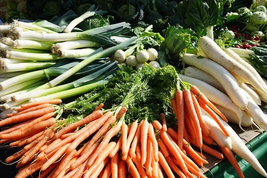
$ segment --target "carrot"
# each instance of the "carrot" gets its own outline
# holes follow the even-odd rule
[[[97,155],[97,156],[94,160],[93,158],[94,164],[91,164],[89,163],[92,159],[89,159],[86,165],[87,168],[89,168],[85,173],[84,177],[90,176],[103,161],[104,159],[108,157],[109,154],[115,146],[116,144],[116,143],[112,141],[113,142],[108,143],[104,148],[105,149],[100,150],[100,153],[102,154]],[[96,151],[93,153],[96,153],[97,149]],[[92,158],[92,154],[91,157]]]
[[[185,89],[183,90],[183,94],[185,105],[185,109],[188,115],[189,116],[187,117],[191,119],[193,123],[194,129],[195,134],[197,143],[200,147],[202,144],[202,134],[200,125],[199,120],[197,115],[196,110],[193,104],[191,93],[189,89]]]
[[[125,147],[126,147],[125,149],[125,153],[123,154],[122,152],[122,157],[120,157],[124,160],[128,159],[127,158],[128,153],[130,148],[130,146],[133,140],[137,130],[138,126],[138,122],[136,121],[132,123],[129,128],[129,131],[127,139],[127,143]]]
[[[140,134],[141,126],[143,122],[143,119],[138,125],[138,127],[132,142],[131,145],[129,152],[130,156],[134,154],[135,154],[136,147],[140,138]]]
[[[64,175],[61,174],[61,172],[59,176],[66,178],[72,178],[76,176],[77,175],[78,177],[82,177],[81,176],[85,170],[86,164],[86,162],[83,163],[83,164],[73,170],[66,171],[66,174]]]
[[[102,178],[109,178],[111,175],[111,161],[109,160],[105,167],[102,171],[99,177]]]
[[[81,132],[78,137],[75,138],[75,139],[67,150],[67,152],[71,152],[72,151],[81,143],[96,131],[100,128],[101,128],[101,126],[105,125],[105,123],[110,117],[114,117],[110,115],[112,114],[104,114],[104,115],[99,118],[100,119],[94,120],[98,122],[94,123],[91,122],[85,127],[89,128]],[[106,127],[110,127],[110,124],[115,122],[115,118],[113,119],[111,118]]]
[[[222,123],[221,119],[215,114],[213,110],[212,110],[206,105],[200,101],[199,103],[200,105],[203,109],[204,110],[213,118],[222,130],[227,137],[230,136],[228,132]]]
[[[100,152],[107,146],[108,146],[109,141],[121,130],[121,123],[119,123],[115,124],[104,136],[103,139],[97,149],[92,155],[91,159],[89,160],[87,165],[90,166],[91,166],[97,157]]]
[[[26,164],[28,162],[34,158],[34,156],[39,150],[46,142],[47,141],[51,138],[52,138],[54,134],[54,130],[52,129],[47,129],[45,133],[43,135],[40,141],[41,142],[39,142],[27,152],[23,155],[20,161],[17,165],[17,167],[21,167],[21,166]]]
[[[121,136],[119,137],[122,137],[121,146],[121,154],[123,155],[127,155],[128,153],[126,149],[127,149],[127,145],[128,129],[128,125],[124,122],[123,121],[121,128]]]
[[[46,163],[42,165],[41,170],[42,171],[46,170],[51,164],[52,164],[59,158],[63,155],[70,144],[69,142],[68,144],[67,144],[60,148],[54,153],[52,157],[47,160],[47,162],[44,162]]]
[[[154,128],[154,129],[159,130],[163,129],[162,128],[162,125],[161,124],[158,120],[154,120],[152,123],[152,124]]]
[[[41,172],[38,177],[39,178],[51,178],[52,175],[54,170],[58,165],[57,164],[53,164],[55,165],[52,165],[47,169],[45,171],[41,171]]]
[[[22,150],[24,149],[20,150],[15,153],[11,155],[5,159],[5,163],[10,163],[14,161],[23,155],[28,151],[26,150]]]
[[[94,152],[99,145],[97,141],[96,143],[95,143],[88,149],[87,150],[84,154],[80,154],[82,155],[78,157],[75,162],[74,162],[70,165],[70,169],[73,170],[80,166],[82,164],[87,160],[85,159],[88,159],[90,155]]]
[[[141,153],[142,157],[141,160],[141,164],[144,165],[146,161],[147,155],[147,144],[148,134],[148,130],[149,124],[147,120],[144,120],[141,126],[140,131],[140,139]]]
[[[122,117],[127,111],[128,110],[127,107],[122,107],[119,111],[116,116],[116,119],[118,119]]]
[[[92,177],[98,177],[100,173],[103,169],[109,160],[111,158],[107,157],[100,163],[100,164],[93,173],[92,173],[90,177],[94,178]]]
[[[53,172],[54,172],[53,175],[53,177],[57,177],[60,173],[60,172],[65,171],[66,168],[70,166],[71,165],[67,165],[71,162],[70,161],[73,157],[77,151],[75,149],[74,151],[68,154],[65,154],[61,161],[60,161],[58,166],[57,167]]]
[[[118,153],[118,152],[121,148],[122,142],[122,137],[120,137],[115,146],[114,149],[110,152],[109,157],[113,157],[114,155]]]
[[[159,164],[161,165],[168,177],[169,178],[175,178],[175,177],[170,167],[165,158],[161,152],[161,151],[158,152],[159,156]]]
[[[167,131],[167,124],[165,115],[162,113],[161,112],[160,116],[162,123],[162,129],[163,131]]]
[[[176,165],[170,157],[165,157],[166,160],[171,169],[181,178],[186,178],[186,175],[182,172],[178,166],[176,166]]]
[[[111,173],[112,176],[110,177],[114,178],[118,178],[118,171],[119,165],[118,167],[119,161],[119,156],[117,152],[112,158],[111,156],[111,169],[112,175]]]
[[[202,150],[203,151],[218,159],[223,159],[224,158],[223,154],[209,146],[205,144],[203,144],[201,148]],[[192,141],[191,143],[196,146],[195,144],[196,143]]]
[[[207,127],[203,118],[202,117],[201,107],[200,106],[195,96],[193,95],[195,94],[191,94],[193,103],[197,116],[198,117],[201,129],[205,136],[208,136],[209,135],[209,131]]]
[[[205,176],[198,170],[197,170],[190,165],[187,165],[189,171],[187,175],[188,176],[192,177],[193,178],[196,176],[196,177],[202,178],[206,178],[206,176]],[[195,176],[191,175],[191,173],[195,175]]]
[[[16,115],[2,120],[0,122],[0,126],[8,125],[10,124],[14,124],[16,123],[25,121],[30,119],[33,118],[41,116],[47,113],[54,112],[55,110],[56,109],[52,106],[48,106],[50,107],[46,107],[38,110],[28,112],[20,115]]]
[[[84,118],[80,120],[65,127],[59,131],[55,134],[55,138],[59,138],[60,137],[66,133],[70,132],[81,126],[82,126],[87,123],[89,123],[89,122],[97,119],[101,117],[103,114],[100,110],[96,110],[98,111],[95,111],[90,114]],[[110,113],[111,115],[111,112]]]
[[[153,151],[152,147],[152,143],[149,139],[147,145],[147,156],[146,161],[144,165],[144,166],[146,169],[146,173],[148,176],[152,176],[152,164],[153,154],[155,154]]]
[[[239,165],[233,153],[229,148],[225,147],[223,147],[219,146],[220,149],[224,155],[228,160],[234,168],[235,169],[237,173],[240,178],[244,178],[245,177],[242,170]]]
[[[94,111],[101,110],[103,108],[104,104],[105,103],[100,103],[96,108]]]
[[[152,168],[152,177],[157,178],[158,176],[158,168],[159,164],[158,166],[158,161],[156,161],[153,157],[152,160],[152,166],[151,164]]]
[[[139,173],[142,178],[148,178],[148,176],[147,176],[143,166],[142,164],[143,163],[138,160],[136,155],[134,155],[133,154],[132,159]]]
[[[141,178],[141,177],[136,167],[131,158],[133,155],[130,157],[129,155],[127,158],[125,161],[126,161],[128,170],[129,171],[133,178]]]
[[[206,136],[204,134],[202,138],[204,142],[210,145],[211,145],[215,142],[214,141],[210,136]]]
[[[50,119],[43,121],[40,122],[34,125],[30,128],[28,130],[16,131],[12,132],[12,133],[0,135],[0,138],[5,139],[14,139],[12,140],[18,139],[24,137],[28,137],[26,136],[32,135],[36,133],[38,133],[45,129],[45,128],[49,127],[54,124],[56,123],[55,118],[50,118]]]
[[[39,105],[32,107],[31,107],[27,109],[21,110],[23,111],[17,112],[16,114],[12,114],[14,115],[12,116],[21,114],[36,110],[41,109],[52,105],[49,104],[47,103],[44,104]]]
[[[161,151],[164,156],[164,157],[168,157],[169,156],[169,152],[166,145],[165,144],[160,138],[158,141],[159,148],[160,146]]]
[[[141,151],[140,144],[137,144],[136,146],[136,150],[135,153],[136,157],[140,162],[141,160],[141,156],[142,158]]]
[[[39,169],[40,169],[40,167],[47,161],[44,159],[42,160],[33,162],[32,164],[28,164],[28,165],[19,170],[15,177],[16,178],[24,178],[31,175],[32,174]]]
[[[43,133],[45,131],[41,131],[41,132],[34,134],[33,135],[28,137],[19,143],[18,144],[17,146],[20,147],[32,142],[36,139],[40,137]]]
[[[177,142],[179,147],[182,148],[183,133],[184,131],[183,132],[184,126],[184,117],[185,107],[184,109],[185,105],[184,102],[183,91],[181,90],[177,90],[175,96],[176,100],[177,116],[178,129]]]
[[[21,127],[15,131],[12,132],[7,134],[2,134],[1,133],[0,138],[9,139],[15,140],[18,139],[32,135],[41,131],[55,123],[55,118],[52,118],[53,113],[49,113],[44,115],[22,127]]]
[[[170,138],[170,136],[166,133],[168,132],[160,131],[160,137],[163,141],[167,147],[167,148],[174,158],[179,161],[179,164],[183,172],[186,173],[188,172],[186,165],[183,159],[182,158],[181,153],[179,153],[180,148],[178,147],[177,149]]]
[[[0,134],[3,134],[10,133],[20,128],[21,127],[25,126],[26,125],[31,122],[32,122],[33,119],[30,119],[30,120],[19,123],[14,124],[12,127],[6,128],[6,129],[1,131]]]
[[[126,162],[124,160],[120,159],[119,158],[118,169],[118,178],[126,178],[127,173]]]
[[[47,103],[50,104],[58,104],[62,103],[62,100],[60,99],[53,99],[55,100],[50,100],[38,102],[34,102],[21,105],[20,108],[15,109],[18,111],[19,111],[32,107],[43,104]]]
[[[155,133],[154,134],[154,129],[151,123],[149,123],[148,134],[148,139],[151,141],[153,149],[153,153],[155,161],[158,161],[159,157],[158,159],[158,146],[159,148],[158,144]]]
[[[191,118],[190,119],[187,113],[185,113],[185,128],[187,129],[184,129],[184,137],[189,137],[196,141],[197,138],[196,137],[194,130],[195,125],[193,125],[193,122]]]
[[[228,120],[224,115],[216,106],[211,103],[213,102],[210,102],[208,98],[202,93],[201,92],[195,85],[191,85],[190,90],[196,95],[197,99],[202,101],[203,103],[207,105],[217,114],[226,122],[228,122]]]
[[[176,103],[176,98],[174,97],[175,98],[171,98],[170,100],[173,111],[177,119],[178,116],[177,114],[178,114]]]

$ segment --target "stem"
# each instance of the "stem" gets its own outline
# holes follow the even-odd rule
[[[9,33],[11,28],[11,25],[0,25],[0,33]]]
[[[50,63],[48,62],[44,63],[46,62],[37,62],[33,63],[22,63],[8,64],[8,63],[4,65],[1,65],[1,69],[0,70],[7,72],[13,72],[24,71],[35,70],[42,69],[55,65],[55,63],[51,62]]]
[[[107,82],[107,80],[102,80],[83,86],[76,88],[71,89],[66,91],[63,91],[52,94],[37,98],[31,99],[30,102],[36,102],[49,100],[54,99],[64,99],[79,95],[83,94],[96,88],[105,85]]]
[[[54,54],[48,53],[36,53],[28,52],[12,51],[7,51],[6,53],[6,57],[8,58],[24,60],[31,61],[54,61],[60,59],[61,59],[61,58]]]
[[[21,28],[30,30],[43,32],[50,33],[57,33],[53,31],[46,28],[44,28],[40,26],[36,25],[33,23],[29,23],[15,20],[13,24],[11,24],[15,27],[21,27]]]
[[[57,51],[59,49],[69,49],[67,50],[72,49],[88,47],[100,47],[100,45],[98,43],[87,40],[75,40],[71,41],[59,42],[53,45],[52,44],[51,51],[53,52]]]
[[[75,58],[84,57],[89,55],[95,51],[95,49],[91,48],[85,48],[81,49],[71,49],[73,50],[60,49],[57,51],[57,55],[60,57],[65,58]]]
[[[13,47],[16,48],[28,48],[37,49],[46,50],[50,50],[51,47],[53,43],[49,42],[42,42],[30,40],[22,40],[18,39],[13,41]]]
[[[64,30],[65,33],[70,33],[73,29],[73,28],[79,24],[87,18],[95,15],[95,12],[93,11],[88,11],[86,12],[80,16],[72,20],[67,26]]]

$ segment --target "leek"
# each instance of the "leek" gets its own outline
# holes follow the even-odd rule
[[[36,53],[31,52],[27,52],[17,51],[12,50],[10,51],[6,51],[6,58],[17,59],[29,61],[54,61],[62,58],[58,57],[60,56],[47,52],[40,53],[40,51],[36,51]]]
[[[125,22],[120,22],[122,23],[118,23],[95,28],[81,32],[61,33],[49,33],[29,32],[26,31],[24,32],[18,32],[17,37],[17,39],[24,39],[40,41],[47,41],[52,42],[67,41],[83,39],[94,39],[94,35],[100,34],[106,32],[111,32],[112,30],[119,29],[129,28],[130,26],[131,25]]]
[[[87,18],[95,15],[95,12],[93,11],[88,11],[84,13],[78,17],[74,19],[68,24],[64,30],[65,33],[70,33],[74,28],[76,26],[86,19]]]
[[[0,33],[2,34],[6,34],[10,32],[11,26],[12,25],[0,25]]]
[[[37,49],[44,50],[50,50],[50,49],[53,44],[52,42],[42,42],[31,40],[22,40],[19,39],[12,41],[12,44],[13,48],[20,48],[18,49],[25,48]]]
[[[30,30],[43,32],[50,33],[58,33],[51,30],[37,25],[33,23],[25,22],[14,20],[14,22],[10,25],[13,27],[22,27],[20,28]]]
[[[81,49],[74,49],[72,50],[60,49],[57,51],[57,55],[62,58],[78,58],[87,56],[91,54],[96,50],[92,48],[83,48]]]
[[[3,44],[11,46],[12,44],[13,46],[13,40],[11,38],[7,37],[3,37],[1,41]]]
[[[113,54],[116,50],[121,49],[123,49],[127,47],[135,41],[136,37],[131,37],[130,39],[124,42],[112,47],[108,48],[85,59],[78,64],[73,67],[61,75],[60,75],[54,79],[47,83],[49,84],[46,84],[50,87],[51,87],[55,86],[68,78],[80,70],[87,65],[94,61],[98,59],[98,58],[107,57]]]
[[[1,69],[1,71],[10,72],[27,71],[29,71],[42,69],[55,65],[55,62],[32,62],[30,63],[18,63],[8,64],[8,63],[4,65],[1,65],[0,71]]]

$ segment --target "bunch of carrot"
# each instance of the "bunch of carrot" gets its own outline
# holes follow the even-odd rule
[[[8,163],[16,162],[19,169],[16,178],[26,177],[31,175],[50,178],[55,177],[94,177],[167,177],[206,177],[201,171],[200,167],[208,163],[204,155],[195,148],[198,148],[214,156],[219,159],[223,159],[223,153],[231,160],[236,159],[227,148],[222,148],[222,153],[208,146],[215,141],[210,137],[204,121],[201,118],[200,106],[212,115],[227,136],[228,133],[220,123],[220,118],[224,116],[200,93],[196,87],[192,86],[190,89],[177,90],[175,97],[171,99],[173,109],[177,118],[178,129],[170,128],[164,114],[160,114],[161,121],[155,120],[151,123],[145,119],[133,122],[127,125],[124,119],[127,111],[127,107],[121,107],[118,111],[114,112],[102,109],[103,105],[102,102],[92,113],[80,120],[65,126],[64,120],[55,120],[55,104],[61,103],[61,100],[55,100],[43,102],[26,104],[17,109],[17,113],[11,114],[4,120],[0,121],[0,126],[13,125],[10,127],[0,132],[1,143],[7,143],[11,146],[21,147],[22,149],[16,153],[6,158],[5,162]]]

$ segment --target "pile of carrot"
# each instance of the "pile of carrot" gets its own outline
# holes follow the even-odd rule
[[[177,128],[171,127],[164,114],[159,113],[161,120],[155,120],[151,123],[145,119],[133,122],[128,125],[124,122],[124,117],[127,112],[127,108],[123,107],[117,112],[102,109],[103,103],[100,104],[94,111],[84,118],[65,126],[64,120],[55,119],[56,109],[55,105],[60,104],[62,100],[54,100],[36,103],[30,103],[22,105],[13,114],[9,114],[8,117],[0,122],[0,126],[6,126],[8,127],[0,132],[0,143],[7,144],[11,147],[20,147],[21,150],[6,158],[5,163],[15,163],[19,170],[15,178],[21,178],[30,176],[51,178],[72,177],[96,178],[97,177],[160,177],[205,177],[200,168],[208,162],[202,151],[207,153],[219,159],[223,159],[225,155],[235,167],[238,171],[238,165],[231,151],[226,148],[221,148],[221,152],[209,146],[216,142],[209,136],[209,132],[201,115],[201,108],[210,114],[218,124],[225,135],[229,134],[221,123],[221,119],[227,120],[222,114],[195,86],[191,86],[190,89],[177,90],[175,95],[171,100],[173,111],[177,119]],[[242,171],[238,173],[242,178]]]

